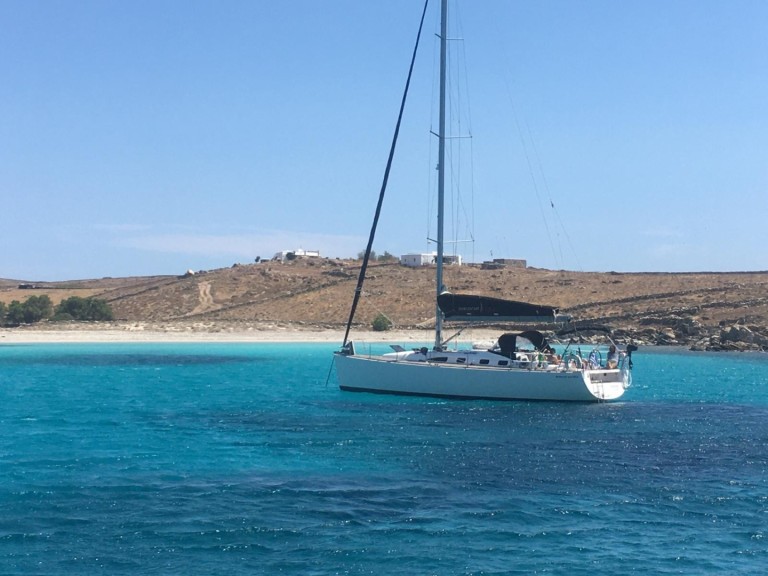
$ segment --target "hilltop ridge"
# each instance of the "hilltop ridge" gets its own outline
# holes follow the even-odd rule
[[[555,306],[576,319],[605,323],[616,329],[618,336],[649,344],[680,344],[702,349],[768,349],[768,272],[643,273],[583,272],[529,268],[505,268],[488,270],[472,265],[446,267],[445,283],[452,292],[480,294]],[[276,324],[342,329],[346,323],[361,261],[313,258],[281,262],[271,261],[176,276],[157,276],[27,283],[0,279],[0,301],[23,300],[30,295],[47,293],[55,303],[71,295],[100,297],[109,302],[121,322],[184,323],[213,326],[229,323]],[[355,320],[357,327],[368,329],[377,313],[386,314],[398,329],[426,328],[432,325],[434,312],[434,267],[409,268],[396,263],[374,262],[370,266]]]

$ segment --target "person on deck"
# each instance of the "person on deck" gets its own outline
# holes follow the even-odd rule
[[[615,345],[611,344],[609,348],[606,365],[607,369],[615,369],[618,365],[619,355]]]

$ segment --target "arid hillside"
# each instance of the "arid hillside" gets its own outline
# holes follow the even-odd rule
[[[768,272],[718,273],[598,273],[509,268],[487,270],[473,265],[447,267],[444,282],[451,292],[480,294],[552,305],[580,320],[604,322],[618,330],[617,334],[646,343],[722,347],[729,341],[750,344],[752,348],[768,348]],[[193,275],[121,278],[33,284],[0,280],[0,300],[7,302],[45,293],[56,303],[70,295],[95,296],[108,300],[118,319],[129,322],[164,322],[290,324],[333,328],[345,325],[360,268],[359,260],[303,259],[284,263],[265,262],[197,273]],[[408,268],[395,263],[373,263],[369,268],[355,323],[367,328],[378,313],[386,314],[398,328],[427,327],[434,321],[434,268]]]

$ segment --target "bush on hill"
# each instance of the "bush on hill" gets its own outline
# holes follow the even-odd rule
[[[53,318],[54,321],[66,321],[70,320],[81,321],[110,321],[115,319],[110,305],[104,300],[92,297],[88,298],[73,296],[62,301],[56,308],[56,312]]]
[[[53,306],[50,298],[45,294],[40,296],[32,296],[23,303],[16,300],[12,301],[8,307],[4,315],[3,322],[12,325],[17,326],[21,324],[31,324],[49,318],[53,312]]]
[[[22,302],[15,300],[6,306],[5,303],[0,303],[0,324],[15,326],[34,323],[49,319],[56,321],[108,321],[114,319],[113,313],[108,303],[104,300],[96,298],[83,298],[75,296],[63,300],[55,309],[48,295],[30,296],[26,301]]]
[[[393,325],[392,321],[388,317],[381,313],[376,316],[377,317],[373,320],[372,327],[373,331],[387,331],[391,329]]]

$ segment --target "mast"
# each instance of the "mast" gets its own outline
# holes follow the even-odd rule
[[[442,314],[437,299],[443,290],[444,221],[443,223],[444,209],[445,175],[446,105],[447,40],[448,0],[441,0],[440,64],[439,109],[439,118],[438,137],[439,141],[438,162],[438,196],[437,219],[437,251],[436,274],[435,325],[435,349],[440,349],[442,345]]]

